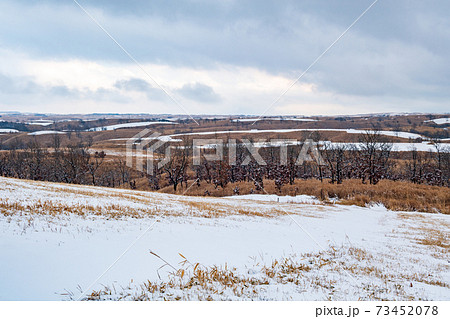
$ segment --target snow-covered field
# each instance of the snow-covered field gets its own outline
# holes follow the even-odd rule
[[[439,125],[444,124],[449,124],[450,122],[450,118],[437,118],[439,119],[428,120],[424,122],[434,122],[434,123]]]
[[[15,133],[19,132],[18,130],[14,129],[0,129],[0,133]]]
[[[427,142],[420,143],[392,143],[392,151],[399,152],[409,152],[415,150],[425,152],[437,152],[435,145]],[[322,141],[318,144],[327,144],[329,148],[341,146],[354,147],[358,149],[364,148],[362,143],[342,143],[336,142]],[[450,152],[449,144],[440,143],[439,146],[440,146],[439,150],[445,153]]]
[[[158,124],[178,124],[173,122],[159,121],[153,121],[151,122],[137,122],[127,123],[112,125],[97,127],[86,130],[89,131],[95,131],[93,132],[100,131],[109,131],[124,128],[131,128],[140,127]]]
[[[65,134],[64,132],[51,130],[45,130],[43,131],[38,131],[30,133],[28,133],[28,135],[35,136],[43,135],[56,134]]]
[[[263,130],[255,129],[249,130],[238,130],[220,131],[198,132],[186,133],[182,133],[169,135],[167,136],[172,138],[175,137],[194,135],[214,135],[218,134],[239,133],[257,134],[262,133],[286,133],[308,131],[317,131],[340,132],[345,132],[349,134],[363,134],[367,133],[367,130],[349,129],[261,129]],[[402,138],[409,139],[415,139],[420,138],[427,139],[419,134],[406,132],[396,131],[378,131],[378,134],[382,135]]]
[[[310,122],[314,122],[318,121],[314,119],[302,118],[243,118],[239,119],[233,119],[232,122],[248,122],[267,121],[271,121],[275,120],[284,121],[291,121]]]
[[[420,143],[392,143],[392,151],[399,152],[408,152],[415,150],[425,152],[437,152],[437,148],[432,144],[428,142],[422,142]],[[301,140],[288,140],[284,141],[280,140],[275,141],[255,142],[252,143],[253,146],[258,148],[271,147],[279,147],[285,145],[300,145],[304,142]],[[329,149],[346,145],[349,148],[361,149],[365,146],[361,143],[350,143],[323,141],[319,141],[318,145],[327,145]],[[161,136],[156,139],[168,142],[181,142],[181,139],[174,139],[169,136]],[[450,152],[450,144],[439,143],[439,151],[445,153]],[[124,144],[130,139],[124,138],[116,138],[109,141],[114,141],[118,144]],[[202,148],[215,148],[218,144],[211,143],[200,146]],[[108,154],[119,155],[126,155],[126,152],[114,152],[108,151]],[[448,139],[442,139],[443,142],[450,140]],[[144,140],[149,138],[143,138]]]
[[[42,120],[37,120],[35,121],[34,121],[26,123],[26,124],[33,125],[48,126],[54,124],[54,121]]]
[[[284,197],[257,195],[226,198],[195,197],[18,180],[0,177],[0,300],[55,300],[78,299],[82,290],[88,290],[92,299],[185,299],[327,300],[350,300],[401,299],[450,300],[449,215],[389,211],[380,206],[364,207],[323,204],[308,196]]]
[[[294,132],[315,131],[340,132],[345,132],[349,134],[363,134],[367,133],[367,130],[347,129],[267,129],[263,130],[257,129],[253,129],[249,130],[239,130],[217,131],[198,132],[184,133],[179,133],[170,135],[160,136],[159,139],[163,139],[167,141],[177,142],[182,140],[176,139],[177,137],[198,135],[199,136],[213,135],[224,134],[240,134],[244,133],[249,134],[274,133],[290,133]],[[378,131],[379,134],[382,135],[407,139],[417,139],[421,138],[426,140],[427,138],[421,135],[414,133],[405,132],[397,131]],[[111,139],[116,141],[123,140],[128,140],[125,138],[121,138],[117,139]]]

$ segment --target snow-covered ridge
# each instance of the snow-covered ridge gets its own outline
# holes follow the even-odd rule
[[[43,135],[56,134],[65,134],[64,132],[51,130],[45,130],[43,131],[38,131],[30,133],[28,133],[28,135],[35,136]]]
[[[276,117],[274,118],[247,118],[233,119],[232,122],[247,122],[266,121],[291,121],[310,122],[315,122],[318,120],[306,118],[284,118]]]
[[[409,152],[413,150],[424,152],[437,152],[437,148],[434,145],[427,142],[423,142],[421,143],[392,143],[392,151],[397,152]],[[322,145],[326,145],[332,149],[341,146],[354,147],[352,148],[361,149],[364,145],[360,143],[344,143],[340,142],[320,141],[319,144]],[[439,143],[440,147],[439,151],[445,153],[450,153],[450,144],[445,144]],[[444,141],[446,140],[441,140]]]
[[[219,131],[197,132],[183,133],[168,135],[170,138],[183,136],[198,135],[213,135],[217,134],[240,133],[256,134],[263,133],[286,133],[308,131],[316,131],[339,132],[345,132],[349,134],[365,134],[368,130],[348,129],[267,129],[263,130],[255,129],[249,130],[239,130]],[[377,131],[381,135],[410,139],[416,139],[420,138],[425,140],[427,138],[419,134],[407,132],[393,131]]]
[[[439,125],[444,124],[450,124],[450,118],[437,118],[439,119],[428,120],[424,122],[434,122],[434,123]]]
[[[437,152],[437,148],[432,144],[426,141],[419,143],[408,142],[402,143],[392,143],[392,151],[397,152],[409,152],[413,150],[424,152]],[[253,142],[253,146],[258,148],[271,147],[280,147],[286,145],[300,145],[304,142],[300,140],[296,141],[294,140],[292,141],[277,141],[257,142]],[[329,148],[332,149],[337,147],[344,146],[351,148],[360,149],[365,146],[361,143],[341,142],[319,141],[318,144],[321,145],[325,145]],[[151,139],[156,139],[167,142],[180,142],[183,140],[174,138],[168,135],[166,136],[162,136]],[[450,152],[450,144],[439,143],[440,147],[439,151],[445,153]],[[211,148],[209,149],[216,148],[217,144],[206,144],[199,147],[205,149]],[[109,139],[112,141],[126,141],[130,139],[125,138],[117,138],[115,139]],[[441,139],[442,142],[446,142],[450,139]],[[143,138],[144,141],[151,138]]]
[[[41,120],[37,120],[35,121],[34,121],[26,123],[26,124],[30,125],[34,125],[47,126],[54,124],[54,122],[53,121]]]
[[[18,130],[14,129],[0,129],[0,133],[15,133],[19,132]]]
[[[161,124],[178,124],[173,122],[158,121],[154,121],[152,122],[137,122],[120,124],[104,126],[92,128],[87,130],[88,131],[107,131],[119,129],[124,128],[130,128],[146,126],[150,125]]]

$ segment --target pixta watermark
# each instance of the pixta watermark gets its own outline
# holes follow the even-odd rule
[[[270,147],[279,149],[278,165],[288,165],[288,147],[296,145],[300,147],[300,151],[298,155],[295,159],[295,165],[301,165],[305,162],[314,162],[319,165],[325,165],[316,142],[311,139],[307,139],[303,141],[294,139],[260,139],[257,141],[252,141],[244,138],[239,141],[235,139],[225,139],[215,138],[211,139],[198,138],[194,138],[183,145],[179,145],[180,140],[175,140],[168,136],[164,136],[157,132],[145,129],[126,141],[126,165],[148,174],[153,174],[155,169],[161,169],[173,159],[173,149],[191,150],[188,156],[194,166],[202,164],[202,159],[209,162],[220,161],[226,161],[230,165],[248,165],[253,161],[262,166],[268,165],[260,153],[260,149]],[[237,149],[245,150],[246,154],[244,160],[237,161]]]

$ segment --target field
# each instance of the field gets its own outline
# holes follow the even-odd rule
[[[329,140],[333,142],[358,142],[358,135],[366,130],[375,129],[384,131],[386,136],[390,137],[399,150],[408,150],[408,147],[402,147],[402,143],[408,143],[417,142],[415,146],[420,150],[427,151],[427,139],[435,138],[444,143],[450,143],[448,129],[448,114],[380,114],[353,116],[318,116],[306,118],[302,117],[266,117],[259,119],[255,117],[221,116],[194,116],[195,122],[186,116],[177,116],[117,114],[66,115],[46,114],[14,114],[0,114],[0,137],[0,145],[11,145],[36,141],[43,146],[52,147],[55,134],[59,135],[61,146],[82,142],[91,142],[93,147],[107,151],[125,151],[125,140],[135,135],[146,127],[165,136],[170,136],[176,140],[197,137],[209,138],[222,137],[244,138],[265,139],[284,137],[285,138],[306,139],[313,132],[318,132],[321,140]]]
[[[300,194],[313,196],[322,200],[327,203],[339,200],[339,204],[363,206],[377,204],[381,204],[391,210],[406,211],[414,211],[434,213],[450,214],[450,189],[446,187],[423,185],[419,185],[408,182],[382,180],[376,185],[363,184],[360,180],[346,180],[341,184],[331,184],[328,179],[322,182],[315,180],[298,180],[292,185],[284,185],[281,190],[277,189],[274,182],[270,180],[264,180],[264,190],[255,191],[253,192],[261,195],[266,194],[271,194],[293,196]],[[203,196],[205,191],[214,197],[232,196],[234,193],[233,188],[239,187],[240,195],[249,195],[254,188],[254,184],[250,182],[241,182],[230,184],[223,188],[215,188],[214,185],[203,182],[198,187],[197,185],[186,188],[181,188],[174,192],[172,186],[167,186],[160,190],[160,192],[190,195],[197,196]]]
[[[284,196],[258,194],[226,197],[201,197],[20,180],[0,177],[0,252],[0,300],[280,300],[448,300],[450,296],[449,215],[388,210],[382,205],[354,206],[306,195]]]
[[[241,188],[241,195],[255,191],[254,180],[263,181],[267,187],[261,192],[282,195],[302,194],[347,199],[358,205],[365,205],[374,200],[382,203],[390,209],[448,213],[448,189],[437,191],[439,196],[430,188],[383,183],[373,195],[364,183],[376,184],[381,180],[410,182],[430,186],[449,186],[450,156],[449,122],[446,114],[381,114],[332,117],[328,116],[302,117],[296,116],[263,118],[230,116],[196,116],[194,120],[184,117],[172,116],[101,114],[69,115],[5,113],[0,121],[0,176],[35,180],[158,191],[194,195],[232,196],[236,187]],[[320,164],[309,161],[291,168],[306,140],[313,140],[326,162]],[[221,161],[208,161],[202,158],[200,164],[193,164],[195,139],[216,139],[217,142],[201,146],[202,157],[214,151],[218,145],[224,146]],[[137,162],[161,161],[169,150],[173,156],[171,162],[153,172],[138,167]],[[236,154],[241,162],[248,154],[253,162],[246,168],[238,162],[229,165],[231,149],[228,145],[239,145]],[[246,141],[256,148],[268,165],[259,165],[254,156],[243,146]],[[289,153],[289,164],[281,165],[280,151],[284,145]],[[344,181],[345,186],[322,186],[312,179],[340,184]],[[140,142],[130,143],[134,135],[147,130]],[[154,145],[163,142],[155,152],[147,152],[150,146]],[[186,190],[197,179],[202,186]],[[392,192],[389,196],[382,195],[384,185]],[[131,153],[127,145],[136,148]],[[401,192],[393,191],[399,185]]]

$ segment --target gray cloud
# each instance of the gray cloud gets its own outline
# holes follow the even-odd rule
[[[137,78],[131,78],[127,80],[118,80],[114,85],[116,88],[125,90],[130,91],[135,91],[146,92],[152,89],[152,87],[147,81]]]
[[[44,85],[37,83],[32,79],[21,77],[10,76],[0,73],[0,94],[4,97],[9,97],[29,95],[51,98],[69,98],[79,100],[83,100],[88,99],[96,101],[112,101],[122,103],[130,102],[130,100],[113,89],[105,88],[100,88],[93,90],[86,88],[82,90],[74,88],[70,88],[64,85],[58,85],[54,86],[50,85]]]
[[[176,2],[160,0],[149,1],[141,0],[120,1],[115,0],[80,1],[139,61],[207,69],[212,69],[221,64],[255,68],[275,74],[298,76],[373,0],[344,0],[340,1],[292,0],[282,1],[254,0],[244,1],[226,0],[222,1],[182,0]],[[450,12],[450,1],[436,0],[431,3],[420,0],[380,1],[302,80],[316,84],[317,90],[358,97],[384,96],[396,100],[413,97],[440,100],[449,98],[450,65],[447,61],[450,50],[450,21],[445,12]],[[128,58],[72,1],[42,0],[4,0],[0,5],[0,18],[4,27],[0,29],[0,44],[12,50],[23,50],[35,57],[54,58],[79,58],[99,61],[130,62]],[[144,80],[130,79],[115,83],[118,90],[145,92],[150,100],[163,100],[165,95]],[[187,97],[212,101],[215,96],[208,89],[191,85],[179,91]],[[26,78],[11,88],[32,92],[37,89]],[[54,88],[55,94],[64,93],[64,88]],[[447,106],[443,104],[438,110],[446,110]]]
[[[197,83],[190,83],[186,84],[181,88],[176,90],[177,93],[186,98],[196,101],[204,103],[215,103],[220,101],[220,96],[214,92],[213,88],[207,85],[201,83],[195,82]]]
[[[128,91],[133,91],[146,93],[148,100],[165,100],[168,98],[165,94],[160,88],[156,88],[146,81],[138,78],[131,78],[126,80],[119,80],[115,82],[114,87],[121,90]]]
[[[40,86],[40,93],[47,96],[52,97],[52,96],[57,97],[68,98],[72,99],[81,100],[87,99],[97,101],[112,101],[122,103],[130,102],[130,99],[120,94],[116,91],[112,89],[108,88],[100,88],[93,90],[86,88],[82,89],[70,88],[63,85],[57,86]]]
[[[34,81],[25,77],[13,77],[0,73],[0,92],[7,94],[31,94],[38,91],[39,87],[34,83]]]

